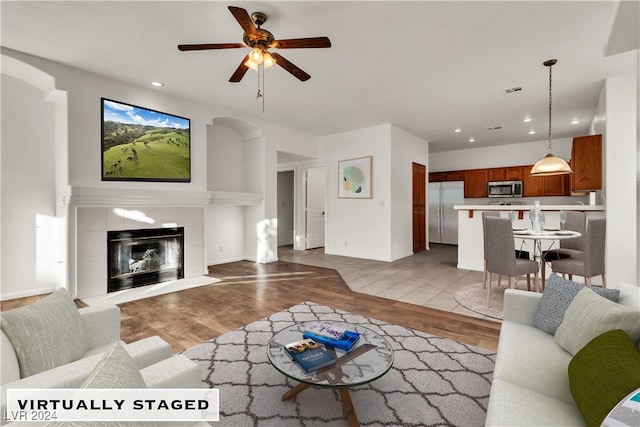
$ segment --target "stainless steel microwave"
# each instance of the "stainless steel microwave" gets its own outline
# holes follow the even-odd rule
[[[495,181],[488,183],[488,197],[522,197],[523,193],[523,181]]]

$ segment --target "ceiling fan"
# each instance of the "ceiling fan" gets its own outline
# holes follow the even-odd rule
[[[331,41],[326,37],[318,37],[276,40],[273,34],[261,27],[267,20],[267,16],[260,12],[255,12],[250,16],[245,9],[232,6],[227,7],[244,31],[243,37],[244,43],[194,44],[181,44],[177,46],[180,51],[188,51],[242,48],[248,47],[253,49],[242,61],[229,80],[229,82],[240,82],[249,68],[256,69],[261,62],[266,69],[276,63],[301,81],[307,81],[311,76],[278,53],[268,51],[269,48],[283,49],[306,48],[326,48],[331,47]]]

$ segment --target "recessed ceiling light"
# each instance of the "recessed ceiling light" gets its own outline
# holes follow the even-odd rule
[[[536,131],[535,130],[531,130],[527,133],[531,135],[532,135],[536,133]]]
[[[532,118],[528,117],[525,117],[523,120],[523,122],[527,123],[532,121]]]
[[[570,122],[572,124],[577,124],[581,122],[577,119],[575,119]]]
[[[469,138],[468,142],[472,143],[476,141],[475,140],[472,136],[471,138]]]
[[[155,87],[163,87],[164,85],[164,83],[159,81],[153,81],[151,84]]]
[[[460,133],[461,131],[461,129],[459,128],[457,128],[453,131],[456,133]]]

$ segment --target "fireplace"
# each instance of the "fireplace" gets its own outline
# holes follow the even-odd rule
[[[184,278],[184,226],[174,228],[166,228],[111,231],[107,232],[108,248],[107,256],[108,274],[108,292],[113,292],[125,289],[163,282],[174,279]]]

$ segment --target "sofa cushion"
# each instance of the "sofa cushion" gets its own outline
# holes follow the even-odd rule
[[[124,388],[146,388],[146,385],[135,362],[120,342],[116,342],[109,351],[105,353],[85,382],[83,383],[82,388],[101,389]],[[153,422],[115,421],[54,421],[45,425],[49,427],[152,427],[158,425]]]
[[[540,308],[534,320],[534,326],[550,334],[554,335],[562,321],[565,313],[570,304],[574,298],[581,290],[585,288],[585,285],[568,280],[561,277],[556,274],[552,274],[549,278],[542,295]],[[596,287],[588,287],[598,294],[614,302],[618,301],[620,291],[617,289],[611,289]]]
[[[492,383],[485,424],[489,427],[542,426],[584,426],[584,420],[574,401],[568,402],[552,398],[544,393],[537,392],[524,387],[501,380],[494,379]]]
[[[589,289],[585,288],[579,292],[568,307],[563,320],[554,337],[556,342],[570,353],[574,355],[594,338],[605,332],[620,328],[627,333],[633,342],[637,343],[640,338],[640,311],[612,302],[598,295]]]
[[[22,378],[57,367],[76,360],[82,357],[86,351],[85,341],[79,313],[70,295],[63,287],[46,297],[30,305],[0,313],[0,326],[9,339],[13,347],[20,366],[20,374]]]
[[[82,388],[146,388],[146,385],[135,362],[119,341],[112,345],[110,350],[104,354],[102,358],[82,386]]]
[[[640,353],[626,333],[621,330],[613,330],[602,334],[592,340],[574,356],[569,365],[568,372],[571,390],[577,405],[582,413],[588,425],[600,425],[607,415],[618,403],[622,399],[632,391],[640,387]]]
[[[569,386],[567,369],[572,356],[555,343],[553,336],[530,325],[524,325],[514,322],[503,322],[501,329],[493,378],[511,383],[557,400],[575,405]]]

